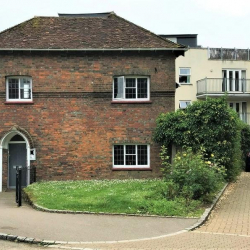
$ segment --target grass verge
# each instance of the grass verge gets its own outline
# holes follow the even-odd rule
[[[184,198],[176,198],[173,200],[167,200],[164,195],[167,186],[163,180],[102,180],[80,181],[58,181],[34,183],[25,188],[26,193],[32,201],[38,205],[51,209],[79,211],[115,213],[140,214],[158,215],[163,216],[178,216],[193,217],[200,216],[204,211],[204,204],[200,201],[194,200],[187,205]]]

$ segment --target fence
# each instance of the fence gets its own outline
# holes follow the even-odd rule
[[[250,60],[250,53],[249,49],[225,48],[208,48],[208,58],[212,60]]]

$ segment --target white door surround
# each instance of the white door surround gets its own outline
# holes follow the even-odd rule
[[[26,145],[27,158],[27,185],[31,184],[30,183],[30,145],[29,141],[25,135],[19,131],[15,129],[11,131],[10,131],[6,134],[3,137],[0,142],[0,192],[2,192],[2,188],[3,172],[3,165],[2,167],[3,161],[3,149],[8,149],[8,145],[12,137],[16,135],[20,135],[24,140]]]

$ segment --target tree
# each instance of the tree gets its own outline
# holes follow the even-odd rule
[[[186,109],[160,115],[157,119],[157,126],[154,135],[154,140],[168,148],[173,144],[174,144],[180,147],[191,147],[194,153],[202,150],[204,153],[204,158],[206,158],[213,154],[215,158],[219,160],[219,163],[227,168],[227,180],[234,180],[240,171],[242,162],[241,139],[241,127],[242,123],[238,117],[237,113],[229,107],[226,101],[226,97],[211,99],[213,98],[209,98],[205,101],[199,101],[195,102]]]

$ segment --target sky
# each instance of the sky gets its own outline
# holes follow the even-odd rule
[[[56,16],[60,13],[96,13],[113,11],[118,15],[136,24],[157,34],[198,34],[198,45],[205,47],[246,48],[250,48],[250,34],[249,30],[250,20],[250,1],[248,0],[191,0],[180,0],[176,1],[172,0],[20,0],[10,0],[6,1],[0,0],[0,31],[4,30],[34,17],[35,16]]]

